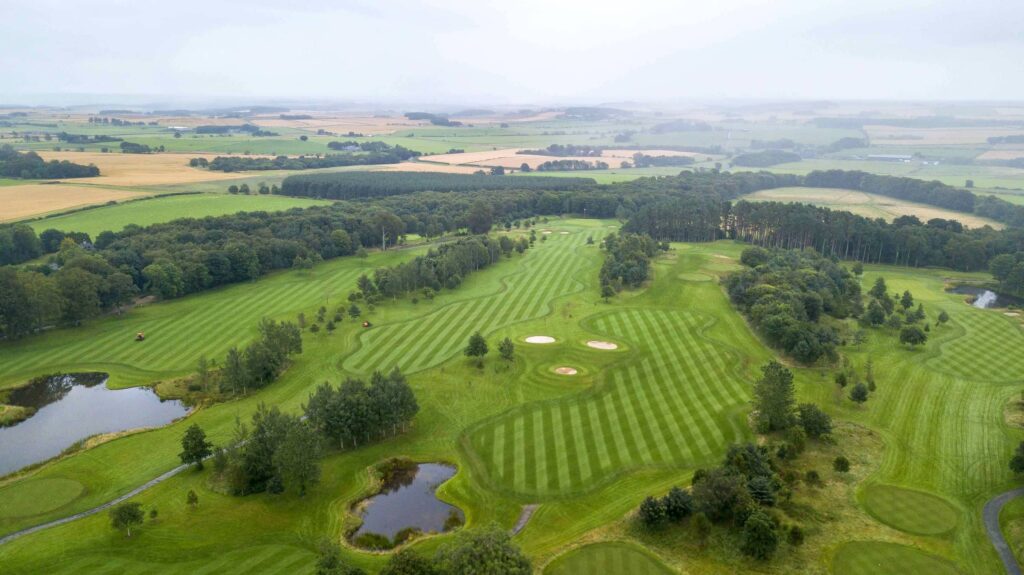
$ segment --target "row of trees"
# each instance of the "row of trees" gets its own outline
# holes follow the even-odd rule
[[[396,298],[406,294],[426,290],[433,292],[439,291],[442,287],[452,289],[458,287],[467,276],[500,260],[502,255],[510,256],[514,252],[523,253],[529,246],[529,241],[522,237],[517,241],[503,235],[496,238],[481,236],[460,239],[430,249],[426,254],[392,267],[375,269],[372,278],[364,274],[358,278],[356,285],[357,298],[373,302],[382,297]]]
[[[17,151],[10,145],[2,145],[0,149],[0,177],[9,178],[34,179],[57,179],[91,177],[97,176],[101,173],[96,166],[76,164],[65,160],[61,161],[53,160],[48,162],[42,159],[37,153],[30,151],[22,153]]]
[[[601,157],[604,148],[600,146],[567,144],[551,144],[547,148],[539,149],[526,149],[517,151],[516,154],[540,155],[565,157],[569,156],[586,157]]]
[[[747,167],[766,167],[784,163],[800,161],[801,157],[798,153],[776,149],[767,149],[762,151],[739,154],[731,160],[732,165]]]
[[[823,357],[834,361],[839,337],[835,329],[821,321],[824,315],[842,319],[850,316],[859,317],[863,310],[862,296],[858,279],[844,267],[813,252],[789,250],[768,250],[758,247],[750,247],[741,252],[741,261],[746,268],[729,276],[725,284],[731,300],[770,344],[803,363],[812,363]]]
[[[379,197],[408,194],[424,191],[452,192],[492,190],[573,190],[594,184],[594,180],[579,178],[523,178],[509,179],[469,174],[422,173],[410,172],[348,172],[340,173],[297,175],[286,177],[282,184],[281,194],[290,196],[311,197],[330,199],[347,199]]]
[[[190,160],[190,166],[206,168],[210,170],[228,172],[274,170],[300,170],[363,165],[396,164],[410,157],[416,153],[397,145],[394,149],[384,152],[375,152],[363,154],[329,154],[325,155],[289,157],[284,155],[268,158],[233,156],[218,156],[209,161],[201,157]]]
[[[590,161],[574,159],[562,159],[543,162],[536,167],[536,171],[542,172],[547,171],[570,171],[593,170],[603,170],[608,169],[609,165],[605,162],[601,161]]]

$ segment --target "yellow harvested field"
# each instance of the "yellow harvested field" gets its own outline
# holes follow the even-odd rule
[[[386,164],[369,167],[366,171],[394,171],[417,172],[432,172],[445,173],[472,174],[482,169],[478,167],[443,164],[436,164],[421,162],[408,161],[397,164]]]
[[[420,157],[422,160],[453,165],[474,166],[481,168],[495,166],[518,169],[524,162],[533,169],[546,161],[559,160],[604,161],[612,168],[619,168],[622,161],[631,161],[638,150],[611,149],[602,151],[602,157],[568,156],[556,156],[525,154],[518,154],[523,148],[510,148],[504,149],[453,154],[439,154]],[[644,155],[655,156],[679,156],[702,157],[707,156],[690,152],[667,150],[643,150]]]
[[[853,190],[840,189],[791,187],[759,191],[740,198],[749,201],[765,201],[798,202],[845,211],[871,218],[881,218],[891,221],[903,215],[913,215],[924,221],[935,218],[956,220],[967,226],[975,228],[987,225],[995,229],[1003,229],[1003,225],[993,220],[974,215]]]
[[[246,176],[244,174],[209,171],[188,166],[189,159],[196,157],[205,157],[212,160],[216,155],[192,154],[134,154],[87,152],[66,152],[40,151],[39,154],[46,160],[65,160],[80,164],[93,164],[100,168],[100,176],[86,179],[88,184],[117,186],[140,186],[234,179]]]
[[[0,186],[0,221],[11,221],[84,206],[128,199],[146,194],[142,192],[69,184],[42,184],[37,183],[11,186]]]

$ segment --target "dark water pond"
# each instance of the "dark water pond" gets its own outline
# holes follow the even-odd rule
[[[983,288],[965,285],[957,285],[946,291],[953,293],[972,296],[975,298],[972,305],[977,308],[1003,308],[1011,305],[1020,306],[1024,306],[1024,299],[999,293]]]
[[[363,524],[353,535],[354,540],[365,534],[380,534],[392,541],[399,532],[412,528],[424,532],[440,532],[464,522],[464,516],[461,510],[438,499],[435,492],[440,485],[456,474],[456,468],[448,465],[432,463],[417,464],[413,463],[394,470],[386,480],[381,493],[368,499],[362,512]]]
[[[33,408],[37,411],[27,419],[10,427],[0,428],[0,476],[30,465],[54,457],[78,441],[97,434],[117,432],[142,427],[160,426],[185,415],[188,410],[179,400],[161,400],[150,388],[107,389],[105,374],[62,374],[39,379],[26,386],[11,391],[4,403]]]

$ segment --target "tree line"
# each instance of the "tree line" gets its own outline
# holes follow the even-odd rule
[[[538,165],[535,169],[540,172],[551,171],[570,171],[601,170],[608,169],[609,165],[605,162],[601,161],[596,161],[592,162],[584,160],[572,159],[562,159],[556,160],[546,161]]]
[[[189,166],[206,168],[210,170],[228,172],[278,170],[300,170],[362,165],[396,164],[411,157],[416,153],[397,145],[395,148],[388,151],[362,154],[329,154],[321,156],[299,156],[294,158],[282,155],[271,158],[232,156],[218,156],[211,160],[203,158],[192,158]]]
[[[604,148],[600,146],[567,144],[551,144],[547,148],[537,149],[520,150],[515,153],[519,154],[558,156],[601,157]]]
[[[295,175],[286,177],[281,186],[281,195],[330,199],[345,199],[368,198],[408,194],[424,191],[454,192],[461,191],[502,190],[570,190],[594,184],[594,180],[587,178],[558,178],[554,177],[524,178],[501,178],[468,174],[421,173],[414,172],[350,172],[346,173]]]
[[[0,149],[0,177],[27,179],[56,179],[94,177],[101,173],[95,165],[83,165],[64,160],[60,161],[56,160],[46,161],[35,152],[19,152],[9,145],[2,145]]]
[[[264,319],[258,326],[259,334],[258,339],[241,349],[235,346],[229,349],[223,362],[220,374],[220,387],[222,392],[241,394],[264,387],[276,380],[286,367],[290,357],[303,351],[300,328],[294,323]]]
[[[375,269],[372,279],[364,274],[357,279],[355,291],[350,299],[354,301],[363,300],[373,303],[382,298],[396,298],[406,294],[422,292],[429,297],[443,288],[455,289],[471,274],[499,261],[502,255],[510,258],[513,252],[522,253],[529,247],[529,241],[522,237],[515,241],[504,235],[494,238],[482,235],[443,244],[412,260],[391,267]]]
[[[749,152],[737,155],[731,161],[732,165],[747,167],[766,167],[784,163],[800,161],[801,157],[798,153],[776,149],[766,149],[766,150],[755,152]]]

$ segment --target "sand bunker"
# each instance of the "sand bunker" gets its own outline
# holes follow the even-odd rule
[[[570,233],[566,231],[562,231],[558,233],[561,235],[567,235]]]
[[[1016,317],[1020,316],[1020,313],[1014,312],[1004,312],[1004,315],[1011,317]]]
[[[567,375],[575,375],[578,373],[576,369],[571,367],[559,367],[555,369],[556,374]]]
[[[552,234],[552,231],[548,230],[544,231],[542,231],[542,234],[547,235]]]
[[[529,343],[538,344],[548,344],[556,342],[555,338],[548,336],[530,336],[525,338],[525,342]]]
[[[617,344],[610,342],[594,340],[591,340],[586,343],[586,345],[592,348],[603,350],[614,350],[618,348]]]

